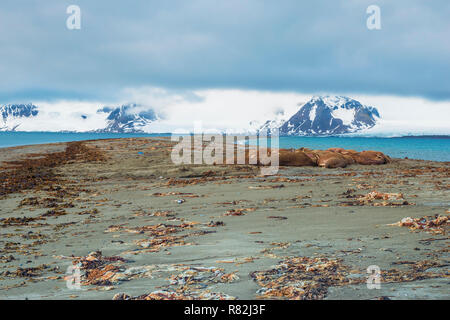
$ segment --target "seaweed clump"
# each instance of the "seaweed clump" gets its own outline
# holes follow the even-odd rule
[[[102,162],[106,160],[105,154],[96,148],[87,147],[83,142],[68,142],[65,151],[47,154],[29,154],[26,158],[18,160],[4,162],[6,166],[1,167],[0,184],[0,197],[19,192],[23,190],[40,189],[45,186],[49,187],[62,181],[61,175],[56,173],[55,168],[69,163],[80,162]]]

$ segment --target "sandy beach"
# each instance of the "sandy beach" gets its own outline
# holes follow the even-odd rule
[[[407,217],[423,219],[419,224],[450,215],[450,163],[403,159],[395,159],[386,165],[352,165],[345,168],[281,167],[277,175],[261,177],[257,166],[245,165],[173,165],[170,156],[172,141],[159,138],[133,138],[82,142],[74,145],[73,154],[68,154],[67,143],[28,146],[0,149],[0,161],[2,176],[15,168],[28,168],[21,159],[46,159],[39,168],[30,169],[29,182],[3,178],[0,202],[0,299],[118,299],[122,298],[153,299],[233,299],[450,299],[448,223],[436,225],[428,224],[422,229],[396,223]],[[377,266],[381,273],[379,288],[368,289],[368,266]],[[80,287],[70,281],[75,267],[80,269]]]

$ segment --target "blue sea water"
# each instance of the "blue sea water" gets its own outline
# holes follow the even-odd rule
[[[51,143],[88,140],[104,139],[123,138],[142,137],[161,136],[169,136],[170,134],[123,133],[80,133],[42,132],[0,132],[0,148],[27,145]]]
[[[404,158],[439,161],[450,161],[450,137],[397,137],[393,138],[363,137],[280,137],[279,144],[280,148],[299,148],[304,147],[314,149],[320,149],[325,150],[333,147],[337,147],[359,151],[370,150],[380,151],[388,155],[393,158]],[[249,144],[255,144],[256,140],[250,140]]]
[[[280,148],[296,148],[305,147],[315,149],[327,149],[333,147],[341,147],[347,149],[353,149],[358,151],[371,150],[381,151],[390,156],[396,158],[404,158],[440,161],[450,161],[450,137],[405,137],[387,138],[365,137],[280,137]],[[0,132],[0,147],[8,147],[24,145],[87,140],[121,138],[161,136],[170,136],[170,134],[153,134],[137,133],[133,134],[121,133],[65,133],[43,132]],[[255,141],[250,140],[251,145]]]

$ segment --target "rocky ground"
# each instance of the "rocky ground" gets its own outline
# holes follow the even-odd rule
[[[345,168],[282,167],[276,176],[260,177],[258,167],[246,165],[173,165],[170,158],[172,143],[168,140],[152,138],[134,138],[32,146],[0,149],[0,299],[240,299],[450,299],[448,230],[450,171],[449,163],[396,159],[385,165],[352,165]],[[380,288],[369,289],[367,283],[369,266],[381,272]],[[78,271],[80,275],[80,287],[75,280]]]

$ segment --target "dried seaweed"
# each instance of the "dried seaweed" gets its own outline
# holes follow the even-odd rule
[[[440,215],[435,215],[434,217],[430,216],[419,218],[415,218],[407,217],[398,222],[393,224],[388,225],[394,226],[407,227],[411,230],[420,230],[435,233],[445,234],[449,226],[449,220],[448,216]]]
[[[88,147],[82,142],[68,142],[65,151],[48,154],[32,154],[22,160],[10,161],[5,162],[6,166],[0,168],[2,172],[0,176],[0,196],[4,196],[9,194],[31,189],[39,189],[51,186],[61,181],[61,176],[54,171],[54,168],[73,162],[102,162],[106,160],[105,154],[94,148]]]
[[[162,290],[154,291],[150,293],[135,297],[132,297],[124,293],[116,294],[113,298],[113,300],[235,300],[235,298],[224,293],[212,292],[208,290],[198,291],[200,290],[185,290],[181,289],[177,291],[172,291]]]
[[[328,287],[346,285],[352,283],[357,283],[362,280],[351,279],[347,277],[350,269],[342,264],[342,260],[337,259],[298,257],[292,257],[285,259],[272,269],[264,271],[257,271],[250,274],[253,280],[257,282],[262,288],[257,293],[259,298],[292,299],[305,300],[318,299],[322,299],[327,295]]]

